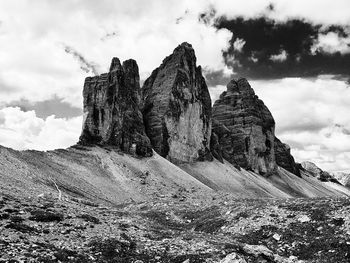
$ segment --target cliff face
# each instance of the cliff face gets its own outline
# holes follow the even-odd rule
[[[147,134],[151,141],[153,147],[156,152],[174,162],[192,162],[198,160],[212,159],[209,149],[210,147],[211,125],[211,101],[208,89],[205,80],[202,75],[201,68],[196,66],[196,60],[195,53],[191,45],[187,43],[183,43],[174,50],[173,54],[164,59],[162,64],[152,72],[151,76],[145,81],[142,93],[144,106],[143,111],[144,120]]]
[[[142,114],[139,108],[140,100],[140,88],[138,67],[136,61],[132,60],[124,61],[122,66],[118,58],[113,58],[110,68],[109,73],[98,76],[86,78],[83,91],[84,103],[84,118],[83,129],[79,143],[82,144],[92,144],[111,145],[119,147],[123,152],[144,156],[148,156],[152,155],[152,150],[150,142],[145,133]]]
[[[266,174],[274,171],[276,167],[274,141],[274,134],[275,122],[269,110],[259,98],[255,94],[246,79],[231,80],[227,86],[227,91],[223,92],[213,106],[213,136],[216,136],[221,147],[221,156],[231,163],[253,171],[260,174]]]
[[[290,152],[290,148],[289,145],[282,143],[276,136],[274,145],[276,161],[277,164],[290,172],[300,177],[300,172],[299,165],[295,163],[295,161],[293,157]]]

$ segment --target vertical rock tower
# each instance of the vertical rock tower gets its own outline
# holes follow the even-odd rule
[[[276,164],[274,148],[274,136],[275,122],[269,110],[264,104],[256,95],[246,79],[230,80],[227,86],[227,91],[223,92],[213,106],[213,129],[212,142],[218,142],[221,147],[214,153],[235,165],[251,170],[259,174],[266,175],[272,172],[277,168]]]
[[[118,58],[113,58],[109,72],[96,77],[86,77],[83,91],[84,103],[84,118],[83,129],[79,143],[82,144],[89,144],[112,145],[118,147],[123,151],[127,153],[136,154],[140,156],[152,156],[152,150],[150,141],[145,132],[144,127],[142,114],[139,107],[140,103],[140,94],[139,73],[136,61],[132,60],[126,60],[121,64]]]
[[[209,149],[210,145],[211,127],[211,101],[209,92],[204,77],[202,76],[201,67],[196,65],[196,58],[195,53],[191,45],[187,43],[183,43],[176,48],[172,54],[164,59],[162,64],[152,72],[151,76],[145,81],[142,91],[144,104],[143,113],[146,132],[151,141],[154,150],[162,156],[167,158],[173,162],[192,162],[198,160],[212,159]]]

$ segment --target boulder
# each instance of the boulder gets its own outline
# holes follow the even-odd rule
[[[149,138],[146,136],[142,114],[140,110],[140,87],[138,67],[136,61],[130,59],[121,64],[118,58],[113,58],[109,72],[95,77],[86,77],[83,91],[84,103],[84,117],[83,128],[79,143],[84,145],[88,144],[109,145],[118,147],[124,152],[141,156],[152,156],[152,150]]]
[[[145,81],[142,91],[143,105],[143,115],[147,134],[155,151],[172,162],[190,162],[213,159],[210,152],[211,120],[211,101],[209,92],[204,78],[202,75],[201,67],[196,65],[196,58],[195,53],[191,45],[187,43],[181,43],[174,51],[171,55],[165,58],[160,66],[152,72],[151,76]]]

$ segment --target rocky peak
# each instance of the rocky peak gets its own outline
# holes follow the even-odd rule
[[[223,92],[213,106],[213,135],[221,147],[221,151],[219,150],[221,157],[234,164],[261,174],[268,174],[275,170],[276,166],[274,147],[274,134],[275,122],[270,112],[263,102],[258,98],[246,79],[242,79],[236,80],[231,80],[227,86],[227,91]],[[218,150],[213,155],[218,156]]]
[[[301,163],[301,167],[310,174],[314,177],[316,177],[318,180],[326,182],[327,181],[331,181],[339,183],[331,174],[325,171],[324,171],[315,164],[311,162],[307,161]]]
[[[211,158],[209,149],[211,129],[211,101],[208,89],[206,84],[200,67],[196,65],[196,58],[195,53],[191,45],[187,43],[181,43],[174,51],[171,55],[165,58],[160,66],[152,72],[151,76],[145,81],[142,91],[143,101],[144,105],[143,110],[146,132],[151,141],[153,147],[156,152],[174,162],[189,162]]]
[[[122,66],[120,62],[119,58],[115,57],[113,57],[111,63],[109,71],[110,72],[118,70],[122,68]]]
[[[139,108],[140,100],[140,94],[139,73],[137,63],[132,59],[125,61],[121,64],[119,58],[113,58],[111,64],[109,72],[96,77],[86,77],[83,91],[84,103],[84,118],[83,129],[79,143],[82,144],[90,144],[111,145],[116,146],[125,152],[135,154],[142,156],[149,156],[153,154],[149,140],[145,133],[142,115]]]

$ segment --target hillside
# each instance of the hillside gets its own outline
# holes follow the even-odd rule
[[[48,193],[58,195],[56,184],[63,196],[85,199],[92,202],[117,205],[126,202],[134,202],[145,201],[160,198],[170,198],[174,196],[189,198],[208,198],[219,193],[228,193],[234,198],[275,198],[339,196],[350,195],[350,190],[334,183],[328,182],[322,182],[305,174],[301,178],[281,168],[278,169],[278,173],[266,178],[243,169],[239,170],[231,164],[227,162],[222,163],[216,160],[176,166],[156,153],[152,157],[142,158],[130,156],[112,148],[78,146],[63,150],[58,150],[46,152],[30,151],[16,151],[1,147],[0,160],[1,189],[3,193],[11,193],[19,196],[32,197]]]

